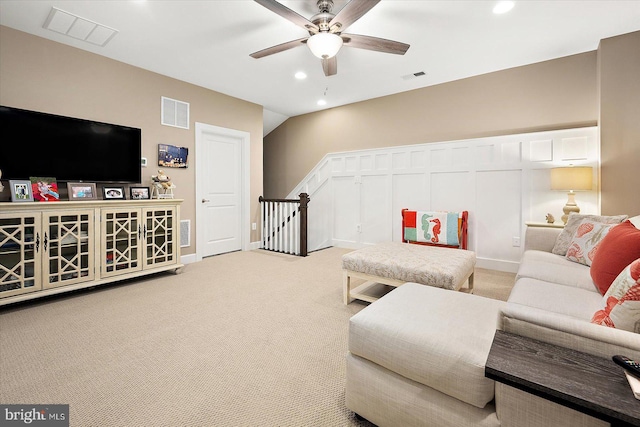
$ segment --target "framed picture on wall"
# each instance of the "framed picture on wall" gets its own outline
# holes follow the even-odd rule
[[[93,200],[97,199],[97,192],[95,183],[75,183],[70,182],[67,183],[68,195],[69,201],[88,200]]]
[[[125,200],[125,192],[124,187],[116,186],[104,186],[103,189],[103,200]]]
[[[130,199],[133,200],[145,200],[150,199],[150,191],[149,187],[129,187],[130,191]]]
[[[13,202],[33,202],[34,200],[32,190],[31,182],[26,180],[10,180],[11,200]]]
[[[184,147],[179,147],[167,144],[158,144],[158,166],[174,168],[188,168],[188,148]]]

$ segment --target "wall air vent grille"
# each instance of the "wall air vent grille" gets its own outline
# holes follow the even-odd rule
[[[189,110],[190,106],[189,103],[184,102],[165,97],[161,97],[161,124],[185,129],[189,129]]]
[[[190,220],[181,220],[180,223],[180,247],[186,247],[190,246]]]

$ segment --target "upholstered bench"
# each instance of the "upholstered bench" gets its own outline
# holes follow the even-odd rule
[[[505,302],[413,283],[408,283],[393,290],[383,298],[365,308],[351,318],[349,324],[349,352],[347,356],[346,407],[377,425],[490,426],[499,426],[492,400],[494,399],[494,382],[484,377],[484,368],[498,322],[500,312]],[[450,250],[462,253],[466,251]]]
[[[387,242],[359,249],[342,256],[343,280],[343,293],[344,303],[348,304],[354,299],[358,299],[373,302],[379,298],[366,292],[378,283],[396,287],[408,282],[416,282],[422,284],[456,291],[460,290],[467,279],[469,284],[467,290],[471,293],[473,289],[473,276],[476,259],[475,252],[465,250],[397,242]],[[365,279],[366,283],[354,289],[351,288],[351,278]]]

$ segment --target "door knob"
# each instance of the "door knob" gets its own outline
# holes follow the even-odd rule
[[[206,203],[211,201],[207,199],[206,199],[203,198],[202,201],[202,203]]]

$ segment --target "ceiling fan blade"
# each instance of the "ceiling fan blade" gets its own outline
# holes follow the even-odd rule
[[[325,76],[331,76],[337,74],[337,62],[336,55],[332,57],[327,59],[322,59],[322,65]]]
[[[343,31],[379,3],[380,0],[352,0],[343,7],[333,19],[329,23],[330,32],[339,32]]]
[[[363,49],[394,54],[404,55],[411,45],[399,42],[370,36],[346,34],[340,34],[343,39],[344,46],[359,48]]]
[[[290,9],[278,2],[274,0],[253,0],[257,3],[286,19],[303,28],[308,31],[315,33],[319,31],[318,27],[307,19]]]
[[[306,44],[308,37],[298,39],[270,47],[250,54],[250,56],[257,59],[277,53],[297,47]]]

